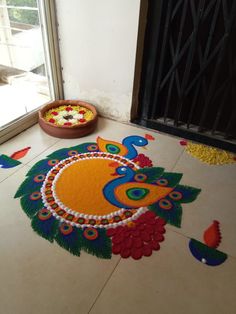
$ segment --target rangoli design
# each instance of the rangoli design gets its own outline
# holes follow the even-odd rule
[[[227,254],[224,253],[218,250],[217,249],[221,241],[222,235],[221,237],[220,225],[218,221],[214,220],[212,224],[205,230],[203,237],[204,243],[201,242],[194,239],[190,239],[189,244],[189,248],[193,256],[199,261],[206,265],[211,266],[217,266],[222,264],[227,258]]]
[[[123,139],[122,143],[103,139],[99,136],[96,142],[84,143],[73,147],[60,149],[51,154],[45,159],[38,162],[30,169],[25,180],[19,188],[15,196],[21,198],[21,205],[26,214],[30,217],[32,228],[42,237],[52,242],[55,240],[59,245],[78,257],[82,250],[101,258],[111,258],[112,253],[121,255],[121,257],[139,259],[144,256],[149,256],[160,248],[160,242],[164,241],[165,224],[169,223],[177,227],[181,227],[182,209],[182,203],[192,202],[199,195],[199,189],[179,184],[183,174],[166,172],[160,167],[153,167],[151,159],[143,154],[138,154],[136,147],[145,147],[149,141],[154,140],[153,136],[129,136]]]
[[[18,160],[24,157],[27,154],[31,147],[27,147],[23,149],[15,152],[10,156],[8,156],[4,154],[0,155],[0,168],[7,169],[15,167],[21,164],[22,163]]]

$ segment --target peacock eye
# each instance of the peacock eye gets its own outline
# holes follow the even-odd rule
[[[142,143],[142,139],[140,139],[139,142]]]
[[[122,172],[125,172],[126,170],[125,166],[124,168],[123,166],[121,169]]]

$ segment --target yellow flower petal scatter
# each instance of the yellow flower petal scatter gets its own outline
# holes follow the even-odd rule
[[[229,152],[212,147],[207,146],[202,144],[197,144],[190,142],[188,142],[186,146],[186,151],[192,156],[196,158],[205,163],[212,165],[220,165],[232,163],[236,162],[234,154]]]

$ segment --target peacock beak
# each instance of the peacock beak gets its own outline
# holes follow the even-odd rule
[[[145,146],[140,147],[145,150],[147,150],[147,147]]]

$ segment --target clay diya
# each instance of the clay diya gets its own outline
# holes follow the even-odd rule
[[[82,137],[89,134],[93,132],[97,124],[98,116],[96,109],[94,106],[86,102],[77,100],[58,100],[50,103],[44,106],[39,112],[39,123],[42,129],[48,134],[55,137],[68,139],[71,138],[77,138]]]

